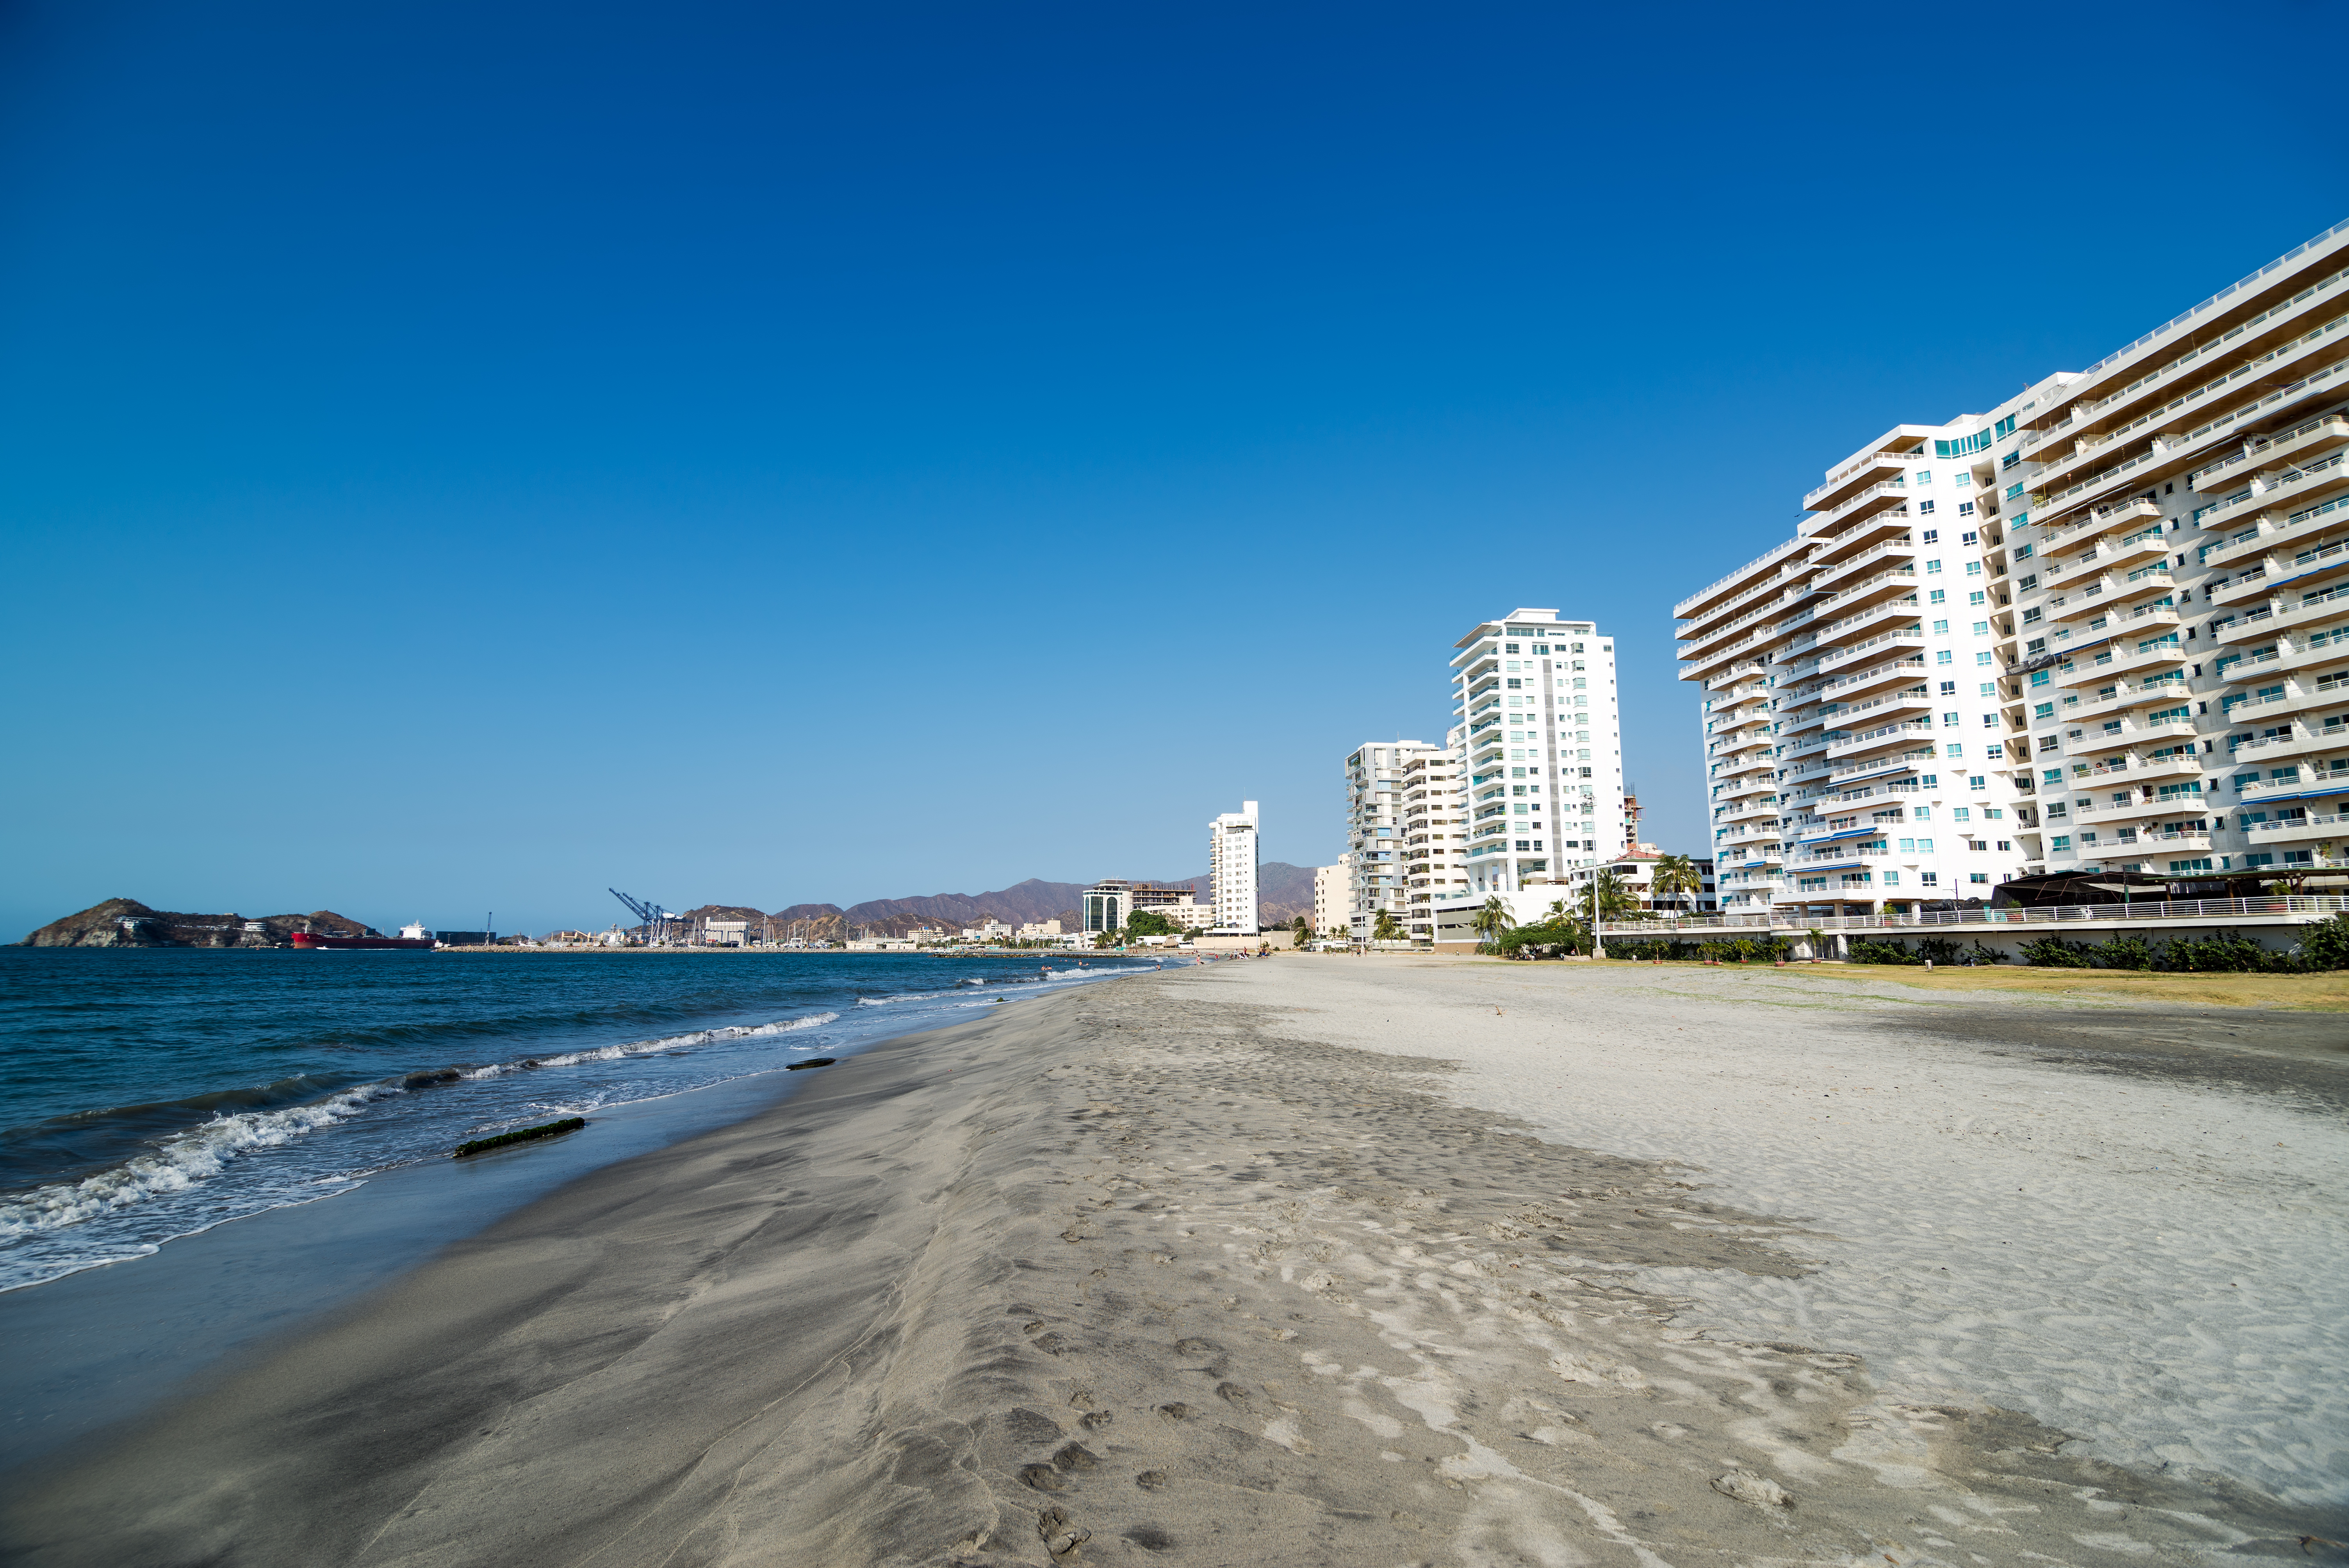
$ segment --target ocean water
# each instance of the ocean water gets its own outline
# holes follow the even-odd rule
[[[0,947],[0,1291],[138,1256],[227,1221],[346,1192],[387,1170],[446,1157],[457,1143],[521,1126],[707,1088],[905,1032],[967,1020],[999,1003],[1153,966],[1154,960],[1050,954],[974,957],[814,953],[475,954],[380,952],[27,949]]]

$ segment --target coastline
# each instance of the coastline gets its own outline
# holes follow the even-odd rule
[[[149,1419],[26,1476],[0,1511],[0,1542],[24,1562],[436,1563],[1036,1563],[1167,1551],[1217,1563],[1712,1561],[1966,1562],[1965,1546],[2080,1563],[2303,1552],[2300,1536],[2341,1537],[2339,1506],[2282,1502],[2221,1470],[2164,1474],[2085,1453],[2078,1434],[1990,1401],[1903,1402],[1887,1374],[1816,1326],[1770,1338],[1726,1326],[1741,1295],[1781,1302],[1836,1273],[1838,1242],[1792,1209],[1723,1203],[1682,1150],[1627,1153],[1629,1123],[1576,1148],[1493,1056],[1463,1060],[1450,1037],[1510,1040],[1484,1018],[1661,1006],[1587,987],[1606,973],[1416,960],[1371,965],[1211,965],[1011,1004],[971,1023],[878,1044],[771,1110],[574,1181]],[[1728,991],[1660,1004],[1722,1020],[1767,996]],[[1533,1039],[1551,1079],[1585,1064]],[[1641,1057],[1655,1041],[1614,1037],[1605,1049]]]

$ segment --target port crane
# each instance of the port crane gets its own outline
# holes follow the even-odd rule
[[[667,924],[674,916],[657,903],[641,902],[615,888],[606,888],[645,925],[647,945],[664,944],[667,939]]]

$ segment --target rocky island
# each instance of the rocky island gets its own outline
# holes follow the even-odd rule
[[[53,922],[27,934],[20,945],[41,947],[287,947],[295,931],[305,930],[336,935],[379,935],[374,929],[329,911],[249,917],[235,913],[192,913],[155,910],[134,899],[115,898]]]

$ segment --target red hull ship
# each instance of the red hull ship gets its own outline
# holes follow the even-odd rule
[[[302,931],[292,933],[291,941],[295,949],[430,950],[437,944],[432,938],[335,935]]]

